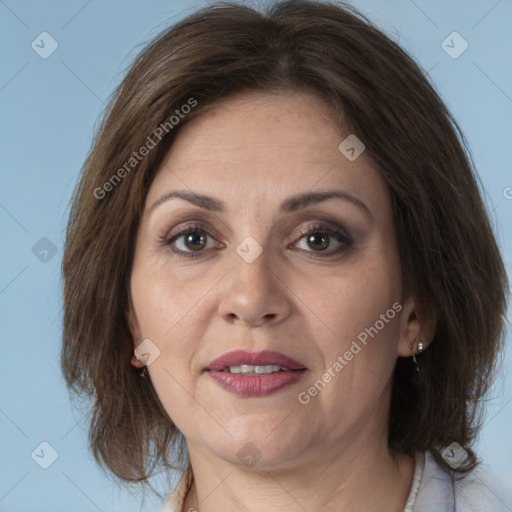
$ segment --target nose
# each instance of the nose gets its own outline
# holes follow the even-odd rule
[[[268,324],[276,324],[287,318],[291,311],[291,307],[287,288],[282,277],[272,270],[268,251],[265,250],[250,264],[236,254],[234,256],[235,262],[232,270],[224,281],[218,308],[220,316],[231,323],[253,326],[262,326]]]

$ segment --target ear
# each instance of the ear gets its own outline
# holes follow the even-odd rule
[[[436,319],[434,313],[428,308],[426,303],[418,300],[410,295],[404,302],[401,315],[400,338],[397,353],[398,357],[409,357],[417,352],[416,344],[420,341],[422,342],[424,349],[429,345],[434,336],[436,324]]]
[[[133,341],[133,349],[135,349],[137,345],[136,340],[141,340],[142,338],[138,320],[137,319],[131,298],[129,298],[129,302],[127,311],[125,312],[125,316]],[[140,369],[144,367],[144,364],[140,361],[139,361],[135,355],[132,355],[131,360],[131,364],[135,367]]]

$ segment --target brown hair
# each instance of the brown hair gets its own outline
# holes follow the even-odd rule
[[[351,7],[306,0],[272,4],[264,15],[240,4],[220,3],[201,10],[159,35],[137,58],[110,102],[87,159],[72,201],[63,264],[64,290],[64,318],[62,368],[68,386],[80,395],[92,398],[92,419],[88,436],[95,459],[126,481],[144,481],[158,468],[184,467],[186,456],[182,436],[164,410],[149,379],[141,379],[130,363],[134,347],[125,316],[129,302],[129,281],[137,229],[148,188],[176,133],[186,122],[214,104],[246,90],[314,92],[346,120],[365,145],[387,185],[391,199],[405,290],[421,301],[437,321],[433,340],[421,357],[422,382],[413,382],[414,367],[408,358],[399,358],[395,367],[389,421],[389,445],[391,450],[411,454],[417,450],[432,450],[441,464],[440,450],[455,440],[472,455],[457,471],[470,471],[477,462],[470,448],[480,424],[480,404],[494,377],[496,358],[503,339],[503,325],[508,283],[462,132],[418,66],[403,50]],[[181,113],[179,123],[169,122],[178,109]],[[165,136],[155,136],[156,127],[165,127]],[[139,158],[150,139],[155,144]]]

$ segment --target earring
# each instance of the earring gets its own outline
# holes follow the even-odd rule
[[[412,358],[417,372],[419,372],[420,371],[419,366],[419,361],[416,357],[415,353],[413,350]],[[419,356],[423,351],[423,344],[420,339],[417,345],[418,355]],[[410,348],[412,349],[412,344]]]
[[[147,368],[145,365],[139,373],[139,377],[144,378],[146,378],[147,374]]]

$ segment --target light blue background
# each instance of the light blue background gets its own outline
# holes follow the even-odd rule
[[[68,201],[103,107],[133,57],[150,37],[206,1],[19,1],[0,2],[1,65],[0,69],[1,153],[0,225],[2,230],[0,291],[2,350],[0,380],[0,511],[47,512],[72,511],[158,511],[160,502],[149,493],[142,507],[142,496],[121,491],[95,465],[88,454],[85,422],[81,422],[81,413],[72,411],[58,365],[60,342],[60,268]],[[512,269],[512,188],[511,158],[512,128],[512,1],[493,1],[386,1],[358,0],[353,2],[420,62],[460,124],[472,148],[509,273]],[[505,374],[493,391],[478,449],[488,468],[512,483],[510,426],[512,422],[512,391],[509,385],[512,365],[510,357],[504,361]],[[44,61],[31,49],[31,42],[43,31],[49,32],[60,44],[54,54]],[[44,440],[55,448],[60,456],[48,469],[43,470],[31,459],[31,452]],[[469,42],[469,49],[457,59],[450,58],[440,44],[453,30],[458,32]],[[44,264],[31,252],[34,245],[45,236],[57,246],[57,254]]]

